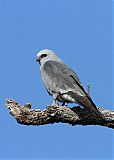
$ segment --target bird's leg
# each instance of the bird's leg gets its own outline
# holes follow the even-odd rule
[[[57,103],[57,100],[55,98],[51,106],[58,107],[59,107]]]
[[[63,102],[61,106],[65,106],[65,102]]]

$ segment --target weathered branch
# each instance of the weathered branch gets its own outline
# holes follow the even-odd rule
[[[79,107],[81,106],[70,108],[66,106],[59,106],[61,107],[53,106],[49,106],[45,109],[44,110],[36,109],[31,109],[31,104],[28,103],[23,106],[20,106],[18,103],[11,99],[7,99],[9,100],[6,100],[6,107],[10,110],[10,114],[16,119],[18,123],[28,125],[42,125],[56,123],[60,122],[65,123],[67,123],[73,125],[97,125],[109,127],[114,129],[114,111],[108,110],[102,108],[98,108],[99,111],[103,114],[106,119],[107,120],[103,120],[93,116],[93,115],[83,108]]]

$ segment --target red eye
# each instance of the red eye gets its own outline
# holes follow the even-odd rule
[[[47,54],[43,54],[42,53],[41,58],[47,57]]]

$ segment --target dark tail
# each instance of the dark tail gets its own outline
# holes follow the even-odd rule
[[[104,120],[105,118],[103,114],[99,111],[94,103],[91,98],[87,93],[86,95],[81,102],[82,106],[84,107],[90,112],[94,115],[98,117],[99,118]]]
[[[80,96],[80,95],[73,92],[69,91],[69,95],[76,100],[76,104],[77,103],[85,108],[90,112],[91,112],[92,115],[96,116],[100,119],[105,120],[105,118],[103,114],[99,111],[94,103],[89,95],[84,91],[85,95],[84,96]]]

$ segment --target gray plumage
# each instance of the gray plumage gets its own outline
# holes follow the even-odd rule
[[[37,55],[37,57],[36,61],[39,61],[40,65],[40,70],[42,79],[49,94],[53,96],[53,98],[61,102],[66,103],[64,102],[71,103],[75,103],[79,104],[84,107],[91,112],[96,115],[100,117],[102,117],[96,106],[93,102],[89,95],[86,92],[81,84],[81,83],[77,74],[62,61],[54,52],[50,50],[44,49],[45,50],[41,50]]]

